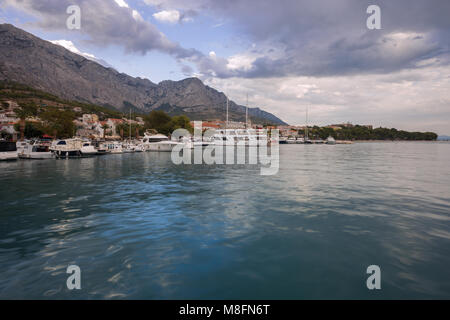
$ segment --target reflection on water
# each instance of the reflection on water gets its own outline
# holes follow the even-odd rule
[[[450,143],[373,143],[347,146],[313,146],[291,145],[281,146],[281,167],[278,175],[264,177],[257,166],[175,166],[167,153],[125,154],[78,160],[43,161],[21,161],[14,163],[0,163],[1,202],[0,221],[0,298],[75,299],[143,298],[148,299],[211,299],[388,298],[450,298],[450,179],[447,168],[450,154]],[[71,292],[66,289],[66,267],[73,263],[82,269],[82,291]],[[382,269],[382,291],[373,292],[366,289],[366,268],[374,263]]]

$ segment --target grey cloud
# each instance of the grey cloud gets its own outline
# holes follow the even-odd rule
[[[193,49],[186,49],[168,39],[152,24],[142,19],[135,19],[133,16],[133,9],[119,6],[112,0],[20,0],[5,0],[5,4],[11,6],[15,7],[39,18],[37,24],[41,28],[52,31],[56,30],[63,31],[67,31],[66,26],[66,20],[68,16],[65,11],[69,5],[79,5],[82,13],[82,27],[80,32],[89,36],[89,41],[98,46],[107,45],[116,45],[123,46],[127,52],[133,52],[145,54],[149,51],[156,50],[164,52],[172,55],[179,59],[187,58],[193,55],[201,55],[201,53]]]
[[[92,42],[98,45],[121,45],[128,52],[146,53],[152,50],[157,50],[171,55],[182,64],[189,63],[196,65],[197,71],[206,77],[210,76],[224,78],[234,77],[251,78],[289,76],[321,76],[376,73],[387,73],[412,68],[421,68],[421,62],[437,57],[437,62],[444,65],[449,63],[450,39],[450,0],[428,0],[376,0],[382,11],[382,30],[370,31],[366,29],[366,9],[374,1],[364,0],[278,0],[238,0],[226,1],[204,0],[142,0],[160,10],[180,10],[184,19],[195,16],[200,13],[215,17],[221,21],[225,18],[240,35],[257,44],[257,48],[249,48],[247,54],[256,57],[251,68],[231,69],[227,67],[229,61],[224,58],[207,56],[198,50],[185,48],[167,38],[150,22],[133,18],[131,8],[121,8],[112,0],[2,0],[7,4],[13,5],[40,18],[38,23],[43,28],[54,30],[65,30],[66,10],[68,5],[77,4],[83,9],[83,26],[81,31],[90,36]],[[406,34],[404,38],[392,36],[396,34]]]
[[[240,71],[225,70],[222,64],[213,72],[219,77],[273,77],[287,75],[312,75],[316,76],[369,73],[387,73],[408,68],[416,68],[418,62],[433,57],[439,57],[441,63],[445,64],[449,63],[450,31],[450,20],[448,16],[450,9],[450,0],[429,0],[377,0],[376,4],[380,6],[382,11],[382,30],[371,31],[366,28],[366,8],[375,2],[369,0],[317,0],[313,1],[303,0],[235,0],[231,1],[197,0],[190,1],[172,0],[167,1],[153,0],[145,0],[151,4],[157,3],[166,8],[201,9],[209,14],[221,19],[225,17],[233,22],[233,27],[253,42],[264,43],[277,48],[284,47],[284,55],[276,57],[266,54],[256,60],[250,70]],[[393,39],[389,36],[396,33],[419,34],[413,39]],[[412,50],[392,50],[392,54],[387,54],[386,50],[389,46],[389,42],[395,47],[401,48],[408,44]],[[200,71],[205,74],[210,74],[209,64],[206,69],[199,65]]]

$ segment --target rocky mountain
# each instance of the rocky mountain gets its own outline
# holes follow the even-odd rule
[[[212,88],[205,85],[197,78],[191,78],[180,81],[166,81],[156,84],[146,79],[135,78],[104,66],[52,43],[41,39],[9,24],[0,24],[0,80],[8,80],[24,84],[48,92],[69,100],[92,103],[124,111],[132,108],[136,111],[147,112],[157,109],[166,111],[173,115],[186,114],[193,120],[225,119],[225,114],[227,97],[223,94]],[[257,123],[263,123],[284,124],[284,122],[273,115],[258,108],[250,108],[249,113],[251,120]],[[245,120],[245,108],[230,101],[230,119],[237,121]]]

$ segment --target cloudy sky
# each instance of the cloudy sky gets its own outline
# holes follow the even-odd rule
[[[251,107],[259,107],[273,113],[291,124],[305,124],[305,106],[309,106],[310,122],[320,125],[348,122],[423,131],[432,130],[440,134],[450,134],[450,0],[230,0],[226,1],[208,0],[0,0],[0,22],[10,23],[92,59],[96,59],[120,71],[157,82],[168,79],[177,80],[193,76],[201,78],[206,84],[226,93],[237,103],[244,104],[248,92]],[[82,23],[80,30],[67,30],[67,7],[75,4],[81,7]],[[381,9],[381,30],[368,30],[366,22],[368,5],[377,4]]]

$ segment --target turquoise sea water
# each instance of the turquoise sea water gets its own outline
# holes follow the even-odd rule
[[[0,298],[9,299],[358,299],[450,298],[450,143],[364,143],[352,145],[322,146],[288,145],[280,146],[281,168],[277,176],[261,176],[257,166],[175,166],[170,160],[170,154],[154,153],[116,155],[78,160],[20,161],[13,163],[0,163]],[[380,265],[382,290],[370,292],[366,286],[366,268],[371,265]],[[81,291],[68,291],[66,268],[74,264],[81,268]]]

